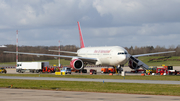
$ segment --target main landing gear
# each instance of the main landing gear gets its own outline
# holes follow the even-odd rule
[[[124,70],[121,68],[125,66],[123,65],[119,65],[117,66],[113,66],[116,70],[117,72],[115,73],[122,74],[120,73]],[[116,69],[116,67],[117,67],[117,68]]]

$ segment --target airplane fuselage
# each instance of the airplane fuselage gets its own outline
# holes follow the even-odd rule
[[[104,47],[88,47],[82,48],[77,51],[78,56],[83,57],[92,58],[96,58],[99,60],[94,64],[97,65],[109,65],[113,66],[118,65],[124,65],[129,59],[129,55],[127,51],[128,50],[126,50],[123,48],[119,46],[108,46]]]

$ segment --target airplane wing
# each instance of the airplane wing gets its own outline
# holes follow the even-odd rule
[[[161,52],[151,53],[143,54],[135,55],[131,55],[134,57],[138,57],[145,56],[154,55],[167,53],[172,53],[177,51],[167,51],[165,52]]]
[[[57,55],[51,54],[47,54],[33,53],[28,53],[22,52],[18,52],[18,54],[30,55],[41,56],[45,56],[58,57],[65,59],[80,59],[85,62],[89,62],[94,63],[98,60],[95,58],[89,58],[85,57],[73,56]],[[4,51],[4,53],[11,53],[16,54],[16,52]]]
[[[77,55],[77,52],[64,51],[54,50],[48,50],[50,51],[57,52],[70,54]]]

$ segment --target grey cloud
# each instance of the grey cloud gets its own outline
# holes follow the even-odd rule
[[[77,21],[80,21],[82,31],[85,43],[88,46],[93,46],[114,45],[125,46],[130,47],[131,46],[162,45],[168,46],[173,45],[177,46],[180,42],[177,37],[179,37],[180,29],[179,31],[180,19],[180,11],[177,9],[180,9],[180,0],[135,0],[93,0],[32,0],[28,1],[24,0],[0,0],[0,38],[1,44],[15,44],[16,32],[17,28],[19,31],[19,45],[58,45],[58,40],[62,40],[63,45],[73,44],[79,46],[79,38],[78,33]],[[169,39],[169,42],[162,39]]]

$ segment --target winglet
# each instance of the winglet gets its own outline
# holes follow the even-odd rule
[[[81,48],[84,48],[85,47],[82,35],[80,26],[79,21],[77,22],[78,24],[79,33],[80,37],[80,44]]]

